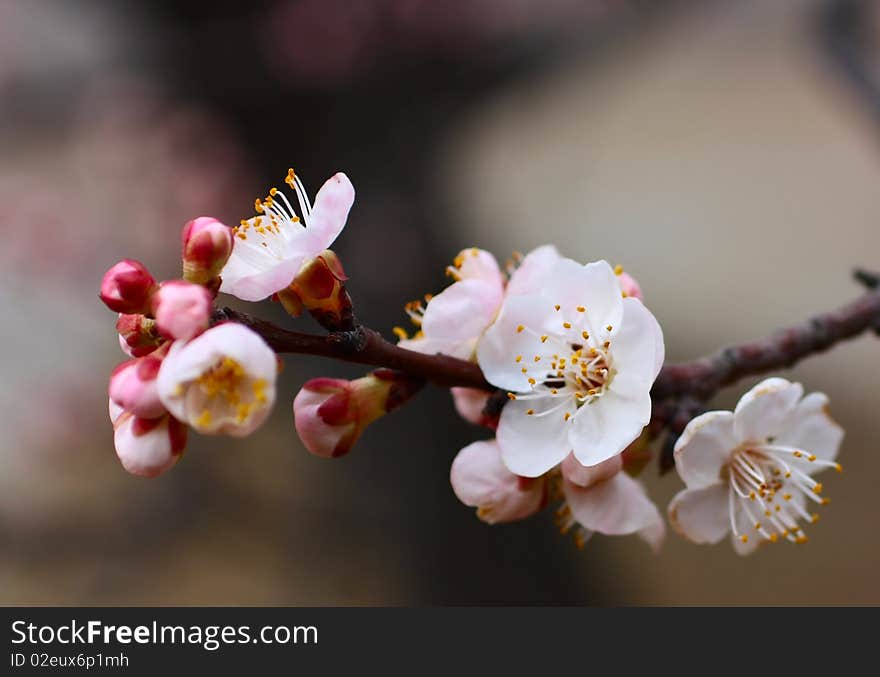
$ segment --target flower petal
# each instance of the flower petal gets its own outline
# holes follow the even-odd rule
[[[545,352],[540,337],[544,333],[550,334],[555,312],[551,304],[543,297],[538,295],[507,297],[496,321],[486,331],[477,346],[477,359],[487,380],[497,387],[518,392],[523,392],[529,390],[528,374],[522,372],[522,365],[516,362],[516,357],[520,355],[533,356]]]
[[[619,454],[641,434],[643,428],[650,421],[651,401],[648,391],[639,396],[632,398],[624,397],[610,390],[593,402],[580,407],[575,413],[568,437],[570,446],[578,460],[584,465],[593,466]]]
[[[775,444],[802,449],[822,460],[832,461],[836,458],[845,431],[832,419],[827,410],[828,398],[824,393],[811,393],[803,398],[790,414],[785,426],[785,431],[776,439]]]
[[[625,473],[618,473],[611,478],[587,488],[581,487],[566,481],[563,485],[566,500],[575,519],[587,529],[608,535],[624,535],[638,532],[656,551],[661,544],[665,534],[664,524],[660,514],[653,502],[649,499],[642,485]]]
[[[466,505],[478,508],[479,518],[490,524],[519,520],[534,514],[544,503],[546,486],[543,479],[525,480],[512,473],[503,463],[499,446],[495,440],[472,443],[461,450],[453,462],[450,473],[450,480],[456,496]]]
[[[700,544],[716,544],[730,531],[728,504],[729,485],[724,482],[718,481],[710,485],[695,489],[685,489],[678,493],[669,504],[668,513],[670,523],[675,531],[688,540]]]
[[[662,332],[655,318],[641,302],[634,298],[622,299],[623,311],[619,329],[611,340],[611,351],[617,373],[610,387],[623,395],[634,396],[650,388],[659,371],[657,355],[658,347],[661,353],[659,364],[663,364],[663,341]]]
[[[582,265],[570,259],[562,259],[556,263],[552,272],[544,279],[543,294],[554,304],[560,304],[565,320],[588,323],[590,333],[597,335],[609,325],[616,329],[620,324],[623,311],[622,294],[620,283],[611,266],[604,260]],[[586,312],[579,319],[575,310],[579,306],[586,307]]]
[[[471,354],[462,354],[462,348],[457,344],[468,344],[472,350],[473,339],[479,338],[495,318],[501,299],[501,286],[475,279],[456,282],[441,293],[431,299],[425,311],[421,328],[428,339],[439,339],[450,342],[456,346],[455,357],[470,358]]]
[[[802,396],[803,389],[800,383],[793,383],[781,378],[769,378],[756,385],[740,399],[734,412],[734,431],[737,438],[742,441],[764,441],[769,437],[775,437],[784,431],[784,423]]]
[[[235,254],[241,248],[237,244],[232,255],[221,273],[221,282],[220,291],[234,296],[245,301],[260,301],[283,289],[289,285],[299,271],[305,259],[305,254],[280,260],[274,259],[264,268],[256,268]]]
[[[483,425],[486,420],[486,417],[483,412],[490,395],[488,392],[478,389],[458,387],[454,387],[450,389],[454,400],[454,405],[459,415],[466,420],[476,425]]]
[[[578,486],[586,488],[612,477],[619,472],[623,466],[622,455],[615,456],[597,465],[591,466],[585,466],[577,460],[572,452],[562,461],[561,468],[563,476],[566,480]]]
[[[355,197],[355,190],[345,173],[339,172],[326,181],[317,194],[310,214],[308,218],[308,232],[318,247],[313,255],[329,247],[335,240],[344,228]]]
[[[460,280],[476,280],[481,281],[496,288],[499,300],[503,291],[504,278],[493,255],[487,251],[477,248],[470,248],[460,252],[456,260],[460,264],[457,269]]]
[[[505,465],[515,474],[525,477],[536,477],[546,472],[561,462],[571,450],[568,440],[568,424],[564,419],[564,414],[562,410],[541,415],[558,404],[558,400],[550,397],[526,401],[511,401],[503,408],[497,431],[497,438]],[[535,411],[534,416],[526,413],[531,409]]]
[[[546,278],[554,269],[557,263],[563,258],[554,245],[545,245],[535,249],[525,256],[518,267],[511,276],[505,291],[508,296],[539,293]]]
[[[734,434],[734,415],[728,411],[710,411],[691,420],[675,444],[674,454],[676,468],[680,476],[690,490],[710,486],[719,480],[723,466],[728,462],[732,451],[740,444]]]

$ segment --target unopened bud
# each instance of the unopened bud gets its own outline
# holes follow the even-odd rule
[[[217,278],[230,256],[233,248],[233,234],[231,229],[216,219],[202,216],[187,222],[182,231],[182,245],[183,279],[198,284],[208,284]]]
[[[187,434],[187,427],[171,416],[167,415],[152,419],[139,418],[127,412],[117,418],[114,424],[114,443],[117,455],[125,470],[132,474],[145,477],[156,477],[172,467],[182,455],[186,444]]]
[[[338,257],[332,250],[325,250],[316,257],[305,262],[289,287],[279,292],[277,296],[289,314],[299,316],[303,309],[307,309],[320,324],[331,331],[352,329],[353,323],[352,303],[343,283],[348,279]]]
[[[174,280],[163,283],[153,297],[153,311],[159,331],[163,336],[171,339],[190,340],[208,328],[213,300],[212,294],[203,286],[181,280]]]
[[[120,346],[125,353],[132,357],[141,357],[150,353],[162,344],[164,340],[159,333],[156,321],[141,314],[120,314],[116,324],[116,329],[119,334]]]
[[[165,413],[165,409],[160,400],[156,381],[162,361],[162,357],[152,354],[145,357],[129,361],[120,365],[113,371],[109,385],[109,394],[111,401],[118,405],[124,410],[142,418],[157,418]]]
[[[150,299],[157,286],[155,280],[143,264],[137,261],[129,259],[124,259],[113,266],[104,275],[101,286],[100,295],[101,300],[112,310],[122,313],[149,313]]]
[[[405,402],[421,388],[423,383],[399,372],[385,369],[380,369],[365,377],[351,381],[339,379],[325,378],[312,379],[303,386],[294,401],[293,408],[296,429],[306,448],[314,454],[325,457],[337,457],[348,453],[368,425]]]

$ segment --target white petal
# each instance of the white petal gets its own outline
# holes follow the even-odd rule
[[[739,443],[733,432],[734,414],[728,411],[711,411],[703,414],[690,421],[675,445],[674,454],[677,471],[689,489],[702,488],[713,484],[719,480],[723,466],[728,462],[731,454]]]
[[[658,372],[657,350],[659,345],[662,353],[663,339],[655,318],[641,302],[634,298],[622,299],[623,312],[619,330],[612,335],[610,348],[615,368],[618,372],[610,387],[624,395],[633,396],[644,390],[649,390]],[[659,362],[662,365],[662,356]]]
[[[512,297],[505,300],[497,320],[491,325],[477,345],[477,359],[487,380],[497,387],[518,392],[529,390],[528,373],[522,373],[523,365],[516,362],[516,357],[521,354],[528,360],[534,356],[545,352],[539,335],[552,333],[551,328],[557,324],[553,322],[555,314],[552,304],[543,297],[538,295]],[[521,331],[517,331],[520,326],[525,328]]]
[[[686,489],[678,493],[671,502],[668,509],[670,524],[681,536],[693,542],[701,544],[717,544],[730,530],[730,524],[728,508],[728,494],[730,490],[727,483],[719,481],[697,489]]]
[[[785,425],[785,429],[773,443],[804,450],[822,460],[832,461],[836,458],[845,431],[832,419],[827,410],[828,398],[822,393],[811,393],[802,399],[791,413]]]
[[[230,294],[244,301],[260,301],[283,289],[289,285],[299,271],[305,259],[303,255],[279,260],[274,258],[272,264],[261,270],[257,270],[235,257],[235,250],[221,273],[221,292]]]
[[[506,288],[507,296],[540,293],[543,283],[547,276],[551,274],[558,262],[563,258],[555,247],[551,245],[544,245],[527,254],[512,275]]]
[[[545,485],[543,480],[523,480],[511,472],[502,462],[500,448],[495,440],[472,443],[461,450],[453,462],[450,473],[450,481],[456,495],[465,505],[481,508],[480,518],[491,524],[522,519],[536,512],[545,500]]]
[[[605,326],[611,326],[615,330],[620,324],[623,311],[622,294],[619,280],[610,265],[604,260],[588,264],[584,266],[570,259],[563,259],[556,263],[552,272],[544,282],[544,294],[552,303],[561,305],[564,319],[581,323],[586,322],[590,332],[595,335],[605,332]],[[582,317],[574,310],[579,306],[587,307]]]
[[[756,385],[740,399],[734,412],[734,430],[736,437],[742,441],[764,441],[769,437],[777,437],[784,429],[784,423],[803,394],[803,387],[798,383],[792,383],[782,378],[769,378]]]
[[[622,471],[610,479],[587,488],[580,487],[565,481],[563,486],[565,497],[575,519],[587,529],[608,535],[624,535],[638,532],[656,551],[662,542],[665,532],[661,516],[655,505],[648,497],[642,485]]]
[[[347,176],[343,173],[339,172],[325,182],[317,194],[308,221],[308,230],[318,248],[314,255],[327,248],[333,243],[345,226],[347,218],[355,197],[355,190]]]
[[[561,462],[571,449],[568,440],[568,429],[570,424],[564,420],[564,413],[562,409],[542,416],[538,415],[559,403],[558,399],[547,397],[539,399],[526,401],[511,401],[503,408],[497,431],[497,438],[505,465],[515,474],[525,477],[536,477],[546,472]],[[534,409],[536,415],[529,415],[525,412],[530,409]]]
[[[589,466],[596,465],[620,453],[641,434],[643,428],[650,421],[651,401],[648,391],[635,398],[625,398],[612,391],[608,391],[592,403],[581,406],[575,414],[569,435],[570,446],[578,460],[583,464]]]
[[[125,470],[132,474],[145,477],[154,477],[160,475],[175,464],[179,459],[181,452],[174,449],[169,429],[170,422],[167,417],[144,434],[134,435],[133,427],[137,419],[132,415],[120,420],[114,434],[114,443],[117,455]]]
[[[501,285],[494,285],[475,279],[456,282],[444,291],[431,299],[426,309],[422,323],[422,329],[427,339],[439,339],[455,343],[473,341],[481,336],[494,319],[501,301]]]

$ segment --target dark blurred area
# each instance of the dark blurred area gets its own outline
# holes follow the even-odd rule
[[[583,553],[557,534],[548,515],[510,526],[488,528],[455,499],[447,478],[456,450],[487,433],[457,419],[447,392],[429,388],[406,407],[373,425],[350,456],[332,462],[308,455],[294,433],[290,403],[302,381],[317,375],[356,377],[359,367],[288,355],[270,424],[245,441],[192,436],[185,458],[170,473],[150,482],[126,475],[114,456],[105,383],[120,360],[112,316],[96,299],[100,276],[119,257],[138,258],[164,278],[178,276],[179,229],[189,219],[205,213],[235,224],[292,165],[312,192],[335,171],[346,171],[358,192],[349,224],[334,248],[344,261],[360,321],[385,332],[403,320],[403,303],[444,286],[443,267],[462,248],[477,244],[505,256],[550,240],[574,258],[620,260],[640,279],[665,329],[669,356],[679,360],[763,333],[855,295],[846,275],[852,264],[880,267],[877,126],[880,122],[880,14],[871,2],[712,2],[609,0],[374,0],[284,0],[216,3],[0,0],[0,210],[4,353],[0,422],[5,430],[0,477],[0,604],[475,604],[878,603],[880,594],[868,563],[880,564],[880,541],[857,524],[870,488],[871,407],[878,404],[875,339],[815,360],[794,373],[812,389],[826,389],[853,442],[841,459],[857,473],[834,482],[842,497],[809,548],[739,559],[725,546],[699,549],[670,537],[665,553],[655,560],[637,539],[595,538]],[[751,300],[746,323],[724,311],[730,275],[745,273],[741,293]],[[681,485],[648,469],[650,487],[665,502]],[[269,302],[247,310],[282,323],[294,322]],[[772,265],[778,296],[764,303],[760,278]],[[860,553],[857,571],[834,566],[846,548]]]

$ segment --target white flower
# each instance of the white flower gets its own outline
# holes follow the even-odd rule
[[[807,542],[799,521],[816,522],[818,515],[808,513],[807,502],[828,503],[821,495],[823,486],[811,477],[815,472],[830,467],[841,469],[835,461],[844,432],[827,414],[828,397],[818,392],[803,397],[802,385],[773,377],[760,383],[742,397],[733,413],[726,411],[707,412],[690,422],[676,444],[674,453],[677,471],[687,486],[669,505],[669,517],[674,528],[685,537],[697,543],[717,543],[730,531],[736,552],[746,555],[763,542],[775,542],[781,538],[798,543]]]
[[[505,463],[516,475],[537,477],[561,462],[571,451],[584,466],[596,465],[620,453],[640,434],[651,415],[650,389],[664,361],[663,336],[657,321],[637,298],[623,298],[620,280],[608,263],[603,260],[583,266],[567,258],[556,262],[549,274],[543,279],[539,293],[507,298],[495,323],[485,333],[477,348],[477,358],[488,382],[509,391],[510,400],[502,411],[497,435]]]
[[[178,341],[173,344],[159,371],[158,380],[159,398],[173,416],[202,433],[244,436],[254,431],[269,415],[275,396],[275,382],[277,374],[277,360],[275,354],[259,335],[240,324],[226,323],[214,327],[188,342]]]
[[[395,332],[404,339],[398,343],[401,347],[429,354],[441,353],[467,360],[472,359],[477,342],[485,331],[494,321],[505,297],[537,291],[543,279],[561,257],[555,247],[546,245],[534,250],[525,257],[507,282],[494,257],[488,252],[475,248],[463,250],[447,270],[455,282],[438,295],[428,298],[427,307],[416,301],[407,305],[407,312],[421,330],[415,339],[405,339],[406,332],[398,327]]]
[[[302,183],[291,168],[285,181],[295,192],[302,220],[284,194],[273,187],[265,200],[257,200],[255,204],[258,215],[242,222],[234,229],[235,237],[233,251],[221,273],[222,283],[219,291],[231,294],[245,301],[260,301],[287,287],[297,274],[304,263],[329,247],[344,228],[348,214],[354,200],[354,188],[345,174],[337,173],[324,184],[316,196],[314,206],[310,204]]]
[[[648,497],[642,485],[623,471],[622,455],[617,455],[595,466],[585,467],[571,454],[561,463],[562,487],[565,503],[557,512],[558,526],[564,534],[577,525],[575,541],[581,548],[595,532],[607,535],[625,535],[636,533],[651,546],[655,553],[659,550],[665,536],[665,525],[655,505]]]

